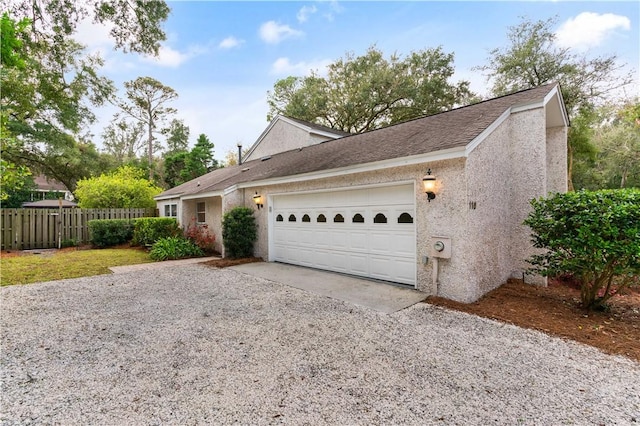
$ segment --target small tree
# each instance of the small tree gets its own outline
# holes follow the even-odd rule
[[[253,255],[253,246],[257,236],[257,227],[252,209],[245,207],[236,207],[226,213],[223,218],[223,229],[222,233],[224,246],[226,251],[226,256],[232,258],[238,258],[249,257]]]
[[[84,208],[154,208],[157,202],[152,198],[163,190],[143,177],[144,171],[130,166],[124,166],[109,174],[103,174],[99,176],[79,181],[74,195],[79,199],[79,207]]]
[[[607,300],[625,287],[637,282],[640,274],[640,190],[636,189],[619,190],[583,191],[555,195],[548,198],[533,199],[531,203],[533,210],[523,223],[532,229],[532,240],[534,247],[544,249],[544,253],[535,255],[528,261],[534,266],[531,270],[546,276],[556,276],[569,273],[581,283],[581,299],[583,306],[588,309],[601,309],[606,307]]]

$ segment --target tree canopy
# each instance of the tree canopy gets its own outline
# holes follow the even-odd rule
[[[205,134],[200,134],[195,145],[191,151],[183,150],[175,151],[164,156],[164,180],[167,186],[174,187],[203,175],[219,167],[218,162],[214,157],[214,145]]]
[[[157,202],[152,198],[163,190],[144,178],[144,171],[131,166],[124,166],[111,173],[91,178],[80,180],[74,193],[81,208],[154,208]]]
[[[489,51],[488,64],[476,68],[485,73],[492,86],[492,93],[497,96],[535,87],[552,82],[559,82],[568,113],[572,120],[581,115],[589,115],[598,104],[610,99],[616,90],[629,84],[632,80],[631,72],[625,72],[625,65],[621,65],[615,55],[594,58],[574,53],[568,48],[558,46],[553,28],[557,21],[557,18],[535,21],[523,18],[518,25],[509,27],[508,33],[509,45],[503,48],[496,48]],[[570,130],[568,140],[568,182],[570,190],[574,188],[574,170],[589,170],[588,164],[593,161],[593,154],[596,149],[591,139],[585,136],[585,126]],[[585,121],[588,117],[583,117],[580,121]]]
[[[118,105],[124,114],[142,124],[145,128],[147,144],[147,159],[149,166],[149,180],[153,181],[153,155],[156,150],[160,148],[156,135],[166,132],[163,126],[167,124],[167,120],[177,112],[174,108],[167,106],[167,103],[177,98],[178,94],[170,87],[164,85],[157,80],[150,77],[138,77],[137,79],[130,81],[124,83],[126,91],[126,100],[119,101]]]
[[[7,6],[2,18],[2,34],[1,107],[4,130],[13,136],[15,143],[2,146],[2,158],[12,164],[36,169],[74,189],[76,181],[86,175],[86,168],[75,168],[70,165],[77,160],[88,165],[96,151],[87,135],[88,126],[95,118],[91,108],[102,103],[114,92],[114,83],[98,74],[103,61],[98,55],[87,53],[83,45],[74,39],[78,24],[84,19],[92,19],[96,22],[114,24],[111,33],[117,48],[149,54],[157,53],[160,41],[166,38],[161,26],[168,15],[169,9],[164,1],[131,2],[124,0],[98,0],[94,2],[78,2],[70,0],[24,0],[13,2]],[[97,170],[93,165],[89,169]]]
[[[441,47],[412,52],[405,57],[393,53],[387,60],[381,50],[371,46],[364,55],[359,56],[349,53],[328,66],[327,78],[315,74],[305,77],[289,77],[277,81],[272,91],[268,91],[269,121],[279,114],[312,122],[352,133],[359,133],[422,116],[441,112],[466,103],[473,97],[466,80],[451,84],[450,80],[454,73],[453,53],[445,53]]]

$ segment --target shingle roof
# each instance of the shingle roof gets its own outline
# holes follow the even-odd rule
[[[557,84],[550,84],[536,88],[526,90],[437,114],[412,120],[361,134],[352,135],[303,148],[272,155],[267,161],[254,160],[238,165],[216,170],[206,175],[164,192],[159,197],[186,195],[223,190],[233,185],[272,178],[283,177],[328,170],[429,153],[459,147],[464,147],[488,127],[510,108],[540,102]]]

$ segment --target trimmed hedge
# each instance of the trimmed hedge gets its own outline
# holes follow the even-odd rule
[[[182,232],[175,218],[163,217],[143,217],[135,220],[135,227],[133,233],[132,245],[151,246],[159,240],[163,238],[180,236]]]
[[[88,224],[90,235],[90,242],[92,245],[100,248],[113,246],[126,243],[132,239],[134,226],[134,220],[126,219],[105,219],[103,220],[90,220]]]
[[[257,227],[252,209],[245,207],[236,207],[223,215],[223,229],[222,233],[225,250],[225,256],[232,258],[240,258],[253,256],[253,246],[257,236]]]

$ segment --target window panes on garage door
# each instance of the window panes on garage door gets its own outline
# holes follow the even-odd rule
[[[271,220],[273,243],[272,247],[273,253],[271,260],[412,285],[416,283],[416,260],[415,209],[413,184],[353,190],[276,196],[273,200],[273,213]]]

